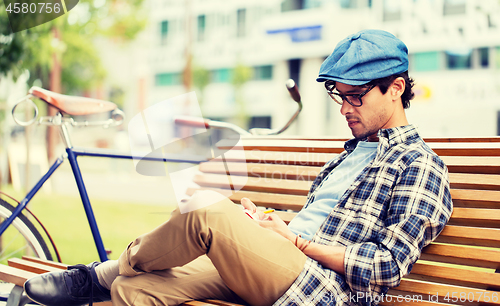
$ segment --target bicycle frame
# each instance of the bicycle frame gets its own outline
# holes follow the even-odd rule
[[[108,260],[108,257],[99,230],[87,192],[78,162],[77,157],[82,156],[112,158],[125,159],[140,159],[150,161],[166,162],[187,163],[199,164],[206,159],[186,159],[162,157],[148,157],[136,156],[131,154],[119,153],[104,149],[96,150],[98,149],[89,150],[73,148],[69,136],[66,125],[60,125],[61,131],[61,135],[64,141],[66,148],[66,153],[57,159],[29,192],[16,208],[10,217],[3,222],[0,226],[0,236],[4,233],[7,228],[11,225],[15,218],[19,216],[31,200],[67,157],[70,164],[79,192],[80,196],[94,240],[95,245],[101,262]]]

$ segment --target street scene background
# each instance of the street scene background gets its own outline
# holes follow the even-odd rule
[[[407,112],[409,121],[417,126],[423,137],[500,136],[500,0],[229,0],[82,0],[68,13],[52,21],[18,33],[10,33],[5,7],[1,7],[0,100],[0,189],[21,199],[55,159],[64,152],[64,146],[57,133],[50,135],[44,126],[19,127],[11,118],[10,111],[16,102],[24,96],[32,85],[65,94],[89,97],[115,102],[127,117],[123,126],[105,129],[96,127],[70,129],[74,147],[111,149],[126,152],[137,149],[150,150],[148,139],[128,127],[130,120],[152,106],[182,94],[194,91],[203,117],[233,123],[243,128],[279,128],[287,122],[297,107],[286,91],[285,83],[290,77],[298,84],[304,107],[298,119],[283,135],[350,137],[350,132],[338,106],[328,96],[322,84],[315,81],[321,64],[342,38],[363,29],[382,29],[391,32],[407,44],[410,58],[410,76],[416,80],[415,98]],[[170,213],[176,206],[174,191],[168,176],[147,176],[136,173],[136,161],[83,157],[79,159],[91,201],[96,201],[95,207],[99,224],[105,224],[104,241],[112,249],[111,258],[117,258],[130,240],[168,219]],[[67,264],[86,262],[97,259],[69,165],[64,163],[30,204],[36,214],[43,215]],[[54,111],[37,101],[41,115],[53,115]],[[166,138],[177,138],[175,127],[165,129]],[[159,113],[153,120],[161,125],[168,114]]]

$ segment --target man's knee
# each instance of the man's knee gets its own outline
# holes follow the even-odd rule
[[[114,305],[134,305],[134,300],[138,293],[141,289],[137,286],[133,284],[135,283],[132,281],[133,277],[122,276],[118,276],[113,282],[110,290],[111,292],[111,297]]]
[[[219,208],[232,203],[227,197],[215,191],[209,190],[200,190],[195,192],[191,198],[186,201],[179,203],[179,210],[181,214],[192,212],[203,212],[207,210],[205,209],[216,210]]]

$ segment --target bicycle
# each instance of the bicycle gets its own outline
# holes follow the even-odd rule
[[[0,218],[4,220],[0,224],[0,259],[28,255],[61,262],[61,258],[54,241],[39,219],[27,208],[28,204],[45,183],[63,162],[67,159],[71,167],[72,173],[77,184],[80,196],[91,231],[100,261],[106,261],[108,257],[86,189],[78,162],[76,157],[83,156],[108,158],[131,159],[138,158],[143,160],[167,163],[181,163],[198,164],[207,160],[203,158],[186,158],[162,156],[137,156],[126,153],[117,153],[113,151],[104,149],[94,149],[90,150],[73,147],[68,127],[80,127],[95,126],[110,127],[117,126],[123,123],[125,118],[124,113],[112,102],[94,99],[63,95],[37,87],[32,87],[27,96],[19,101],[12,109],[12,114],[16,123],[22,126],[26,126],[36,123],[40,125],[55,126],[59,128],[65,147],[65,153],[58,158],[21,201],[17,201],[3,192],[1,194],[18,203],[15,207],[0,197]],[[175,118],[175,124],[208,129],[213,128],[231,130],[241,135],[277,135],[286,130],[297,117],[302,108],[301,97],[293,80],[288,80],[286,85],[294,101],[298,102],[298,108],[289,121],[281,129],[253,129],[248,132],[236,125],[223,122],[190,117]],[[31,120],[23,121],[16,117],[16,108],[26,101],[30,101],[34,109],[34,114]],[[56,108],[59,112],[54,116],[46,116],[38,118],[38,109],[32,99],[36,98]],[[107,112],[108,116],[107,120],[87,121],[80,121],[74,120],[74,116],[88,115]],[[51,250],[56,254],[54,259]]]

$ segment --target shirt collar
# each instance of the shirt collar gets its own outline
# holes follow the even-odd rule
[[[402,126],[386,129],[382,129],[378,131],[379,143],[388,144],[388,148],[389,147],[400,144],[414,141],[420,137],[416,128],[413,124],[409,124],[411,125]],[[345,150],[350,154],[356,147],[359,142],[366,139],[358,139],[354,138],[347,141],[344,145]]]

